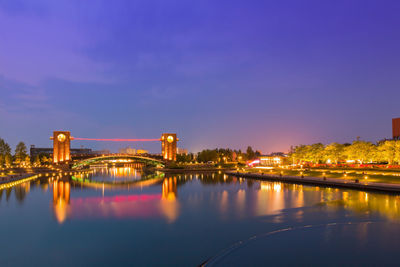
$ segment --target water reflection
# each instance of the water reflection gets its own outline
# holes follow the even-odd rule
[[[249,216],[264,217],[273,216],[273,222],[280,222],[286,218],[281,216],[289,216],[299,222],[303,221],[306,210],[310,208],[319,209],[326,211],[344,210],[362,216],[366,216],[374,214],[390,220],[400,221],[400,196],[376,193],[290,184],[242,179],[215,173],[205,174],[189,174],[167,175],[160,173],[145,173],[142,168],[135,170],[130,166],[99,169],[94,174],[88,175],[84,174],[55,180],[44,178],[18,185],[12,188],[0,190],[0,203],[6,203],[14,199],[19,205],[23,205],[28,194],[37,186],[43,193],[52,188],[52,209],[57,222],[63,223],[68,219],[101,218],[163,218],[170,223],[175,222],[182,213],[182,205],[194,208],[207,200],[217,209],[220,218],[227,219],[233,215],[239,218]],[[200,185],[204,187],[192,191],[181,198],[178,192],[182,186],[188,183],[194,188]]]
[[[142,179],[142,177],[146,176],[145,169],[143,164],[137,163],[139,164],[127,164],[122,166],[100,167],[102,166],[97,167],[93,167],[93,173],[92,178],[100,181],[104,180],[107,181],[111,180],[118,181],[125,181],[138,180]]]
[[[70,178],[76,187],[78,185],[77,181],[80,181],[80,186],[100,187],[103,191],[102,196],[80,197],[75,197],[71,198],[70,181],[53,181],[53,208],[56,219],[61,224],[67,219],[104,218],[149,218],[164,217],[169,222],[174,222],[177,218],[179,214],[179,203],[177,199],[177,177],[164,178],[160,173],[160,177],[153,177],[140,180],[135,180],[130,184],[119,184],[111,183],[106,185],[104,180],[102,183],[94,182],[84,175]],[[149,194],[142,193],[138,194],[127,193],[126,190],[141,187],[147,187],[156,184],[160,184],[161,181],[162,187],[162,192]],[[124,192],[120,194],[109,196],[104,195],[105,186],[108,188],[125,188]]]
[[[59,223],[63,223],[66,219],[70,210],[69,203],[70,205],[70,185],[69,181],[57,180],[53,182],[53,206],[54,214],[58,222]]]
[[[366,256],[375,257],[370,246],[384,247],[385,255],[388,249],[396,250],[400,242],[393,233],[400,233],[386,230],[390,222],[400,222],[399,196],[357,191],[242,179],[217,173],[189,174],[172,174],[150,173],[142,169],[117,171],[111,167],[89,175],[67,176],[53,180],[45,177],[0,191],[0,216],[8,220],[0,220],[3,237],[9,244],[2,249],[4,257],[0,261],[1,266],[5,259],[13,263],[7,265],[39,265],[44,262],[55,265],[61,261],[89,265],[133,265],[172,265],[189,266],[198,264],[232,244],[264,233],[277,232],[283,229],[299,229],[267,238],[255,240],[250,252],[256,254],[253,259],[261,259],[253,265],[279,264],[282,259],[293,259],[293,266],[297,260],[313,250],[318,266],[330,262],[327,258],[349,251],[350,258],[363,247]],[[249,266],[248,250],[238,256]],[[386,223],[378,226],[357,223],[370,221]],[[352,223],[341,227],[331,227],[332,223],[348,223]],[[339,250],[335,251],[326,244],[337,244]],[[28,240],[22,244],[17,236],[22,236]],[[397,223],[393,223],[390,229],[400,229]],[[287,257],[288,251],[299,256]],[[112,253],[98,253],[101,245],[101,251],[112,251]],[[17,257],[23,253],[29,257]],[[309,225],[323,225],[318,228]],[[24,262],[26,258],[33,262]],[[272,258],[265,259],[265,255]]]
[[[161,204],[160,202],[162,212],[170,223],[174,222],[178,217],[179,213],[179,203],[177,197],[177,176],[173,177],[165,178],[162,184],[162,195]]]

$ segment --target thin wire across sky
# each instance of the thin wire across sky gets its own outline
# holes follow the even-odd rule
[[[117,138],[113,139],[106,139],[88,138],[76,138],[75,136],[74,140],[94,141],[98,141],[115,142],[145,142],[162,141],[159,139],[121,139]]]

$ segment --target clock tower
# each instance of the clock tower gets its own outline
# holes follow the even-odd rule
[[[60,163],[71,160],[70,149],[70,142],[72,139],[69,131],[54,131],[52,136],[51,138],[53,141],[53,163]]]
[[[162,149],[162,156],[164,160],[169,160],[176,161],[177,147],[177,141],[179,141],[179,139],[177,137],[176,133],[163,133],[161,137]]]

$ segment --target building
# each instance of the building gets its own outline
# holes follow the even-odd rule
[[[281,152],[276,152],[268,155],[263,155],[259,157],[259,165],[264,166],[278,166],[284,163],[284,161],[287,157],[287,155]]]
[[[55,131],[54,130],[53,135],[51,138],[53,141],[53,163],[62,163],[62,162],[71,160],[70,147],[71,136],[69,131]]]
[[[107,155],[111,154],[110,150],[104,149],[106,150],[102,150],[92,151],[91,154],[93,155],[97,155],[95,156],[100,155]]]
[[[400,140],[400,118],[393,118],[392,121],[392,127],[393,139],[398,140]]]
[[[179,141],[176,134],[174,133],[163,133],[161,137],[162,151],[162,153],[163,159],[168,160],[176,161],[177,149],[177,141]]]
[[[36,148],[35,145],[31,145],[30,150],[30,156],[31,158],[35,158],[35,157],[40,155],[44,155],[48,157],[52,157],[53,153],[53,148]]]
[[[36,148],[35,145],[31,145],[30,150],[30,154],[31,158],[35,158],[37,156],[43,155],[49,157],[53,157],[53,148]],[[85,148],[81,148],[79,149],[70,149],[70,153],[71,157],[80,156],[84,156],[96,154],[91,150],[93,149]]]
[[[175,152],[179,155],[187,155],[188,154],[188,150],[186,149],[181,148],[177,148],[177,152]]]
[[[119,149],[119,154],[124,154],[135,155],[137,153],[136,149],[128,147],[127,148]]]
[[[138,149],[136,152],[136,154],[140,155],[143,154],[148,154],[150,153],[146,150],[142,149]]]

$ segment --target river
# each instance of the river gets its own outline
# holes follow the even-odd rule
[[[210,266],[289,265],[374,265],[397,264],[397,256],[400,251],[400,196],[349,190],[241,179],[227,176],[222,173],[180,174],[146,173],[143,169],[130,166],[123,167],[95,168],[93,173],[88,175],[67,176],[57,179],[46,177],[0,191],[0,265],[70,266],[107,265],[151,266],[155,265],[196,266],[205,262]]]

